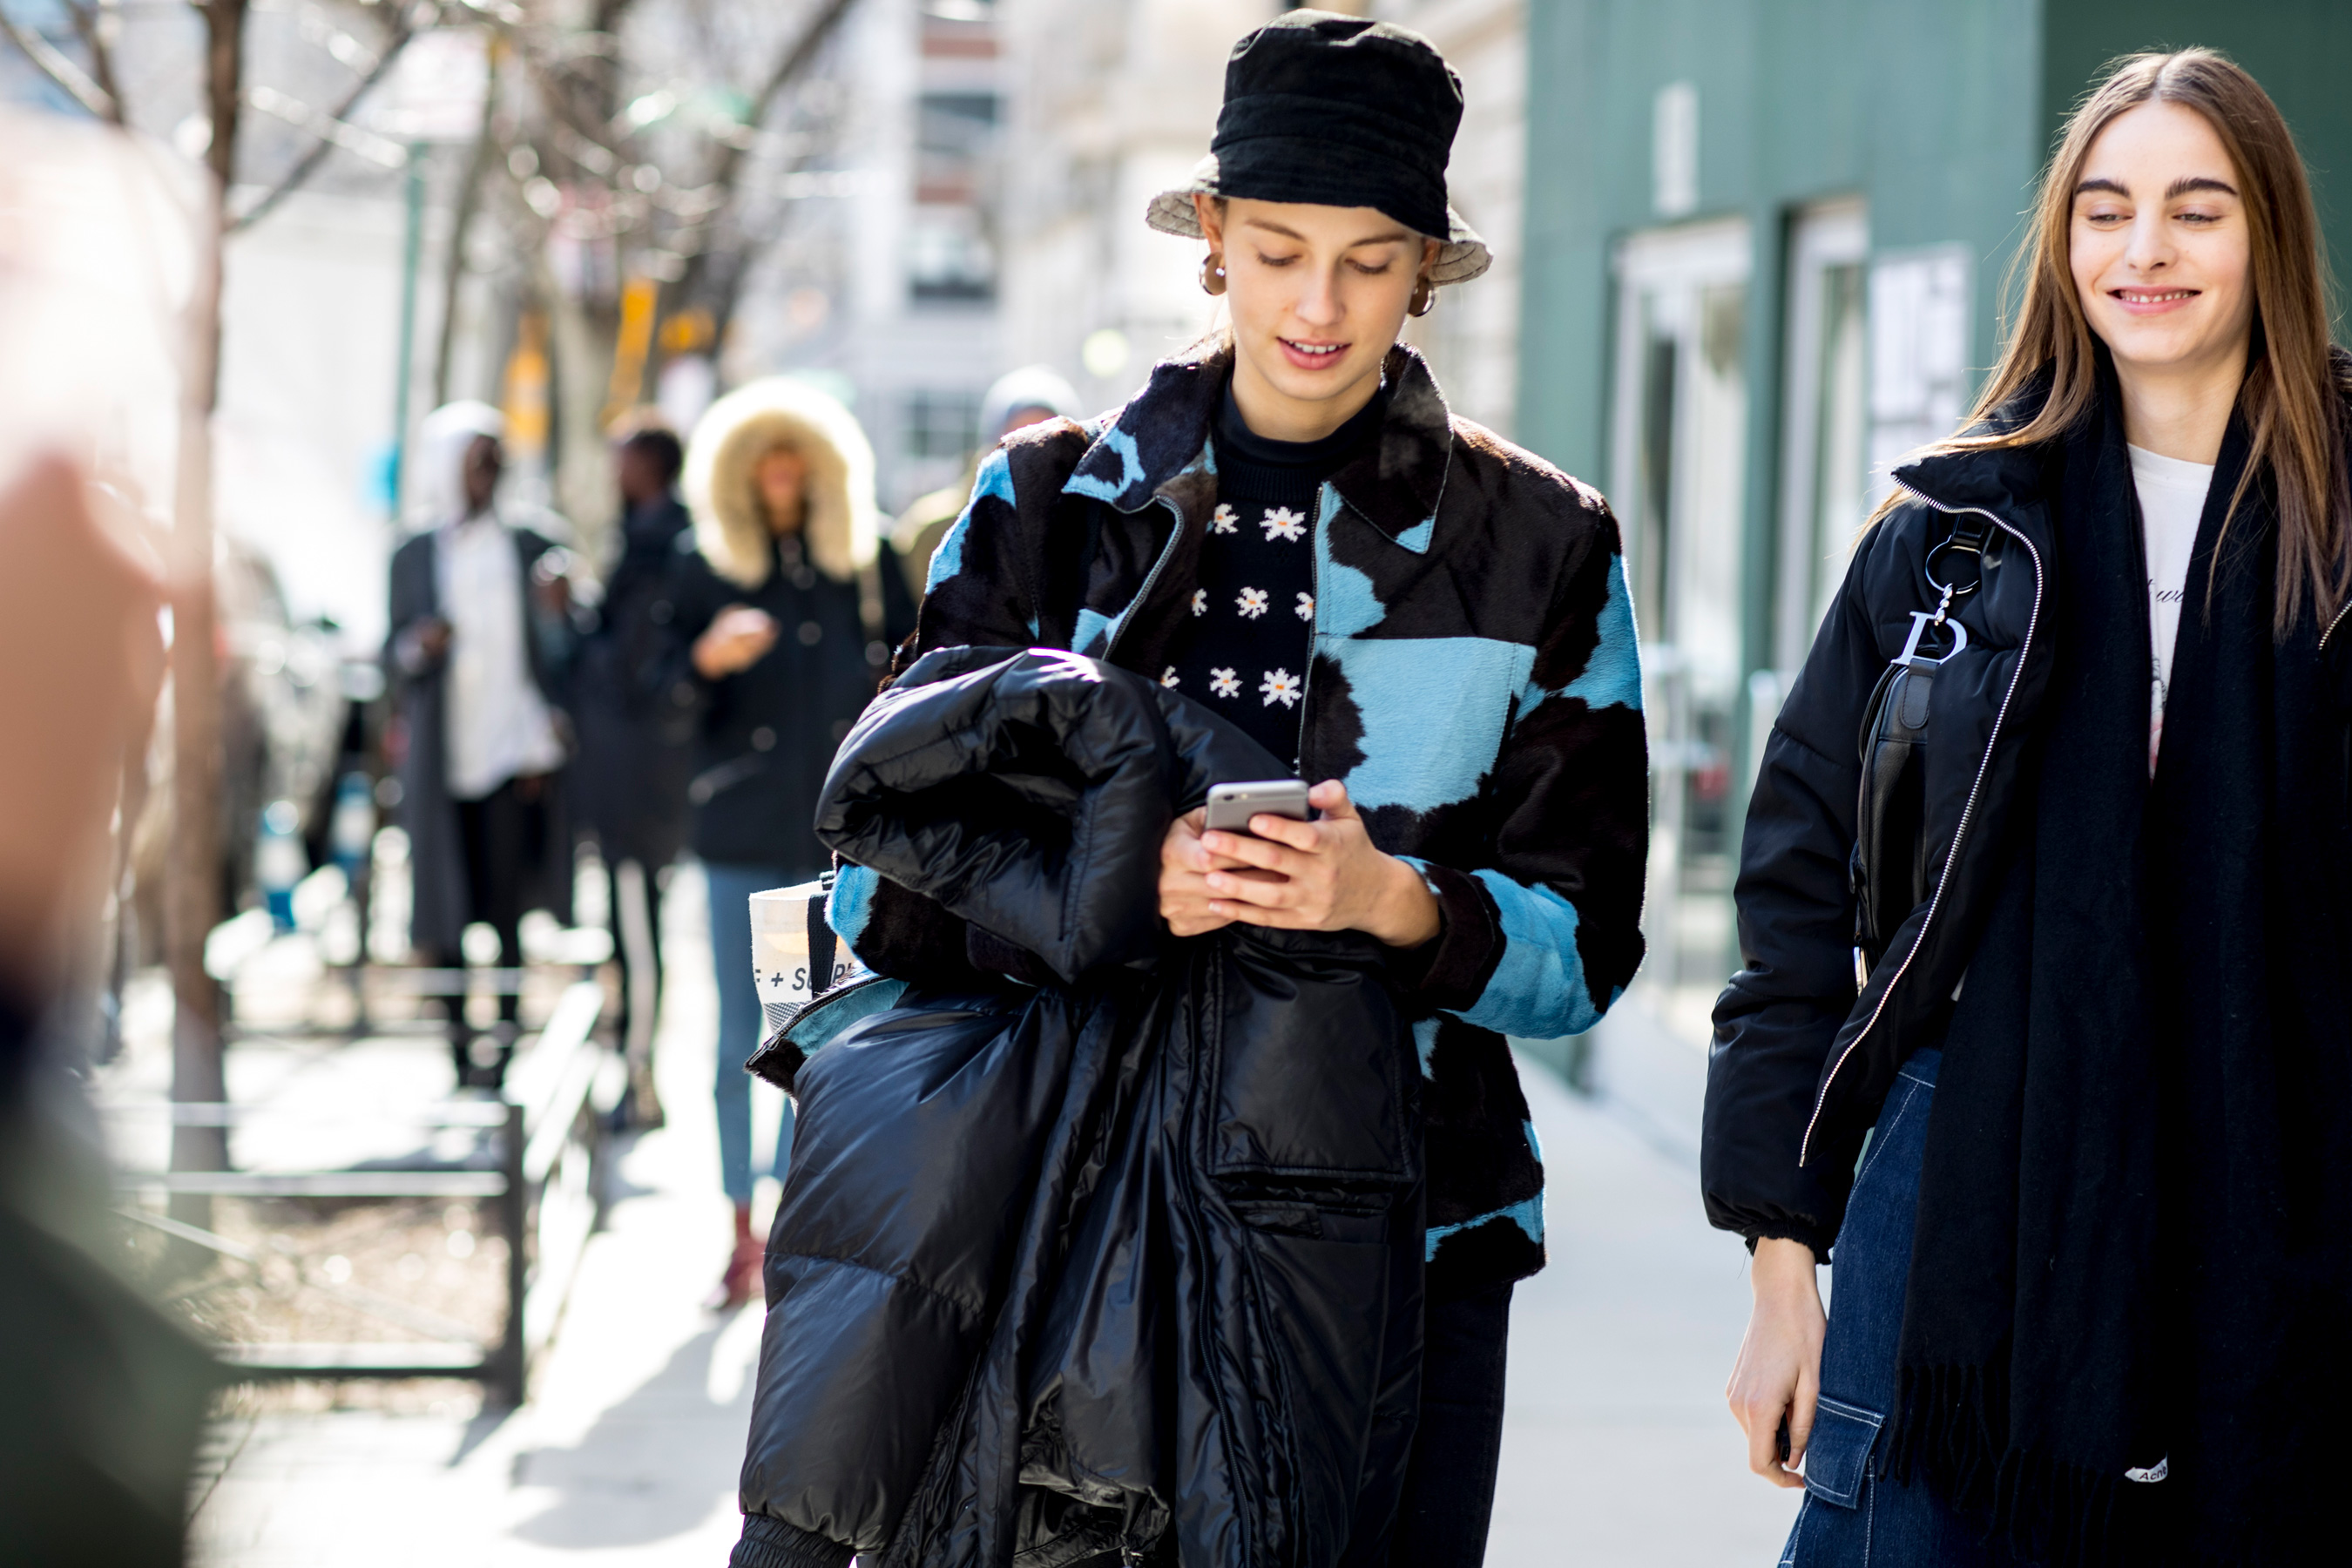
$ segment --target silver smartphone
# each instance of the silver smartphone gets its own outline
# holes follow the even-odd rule
[[[1301,821],[1312,820],[1313,814],[1308,803],[1308,784],[1295,778],[1265,781],[1220,784],[1211,786],[1207,799],[1205,826],[1206,829],[1246,834],[1253,816],[1263,814]]]

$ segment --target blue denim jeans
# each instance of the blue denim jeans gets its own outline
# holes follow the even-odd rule
[[[811,879],[779,867],[707,863],[710,942],[719,1007],[715,1092],[723,1191],[738,1205],[750,1204],[753,1187],[751,1078],[742,1066],[761,1042],[764,1021],[754,984],[748,900],[751,893],[793,885]],[[771,1168],[780,1181],[786,1169],[793,1127],[792,1107],[786,1100]]]
[[[1927,1485],[1904,1486],[1885,1475],[1882,1428],[1894,1413],[1899,1392],[1898,1352],[1925,1143],[1940,1051],[1916,1052],[1901,1069],[1865,1151],[1833,1254],[1832,1301],[1822,1362],[1820,1402],[1805,1459],[1806,1494],[1781,1559],[1782,1568],[2008,1568],[2014,1559],[1979,1539],[1979,1533]]]

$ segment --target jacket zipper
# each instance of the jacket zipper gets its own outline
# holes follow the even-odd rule
[[[1312,613],[1309,619],[1309,641],[1305,668],[1301,675],[1298,729],[1293,765],[1302,778],[1305,774],[1304,762],[1313,668],[1318,647],[1322,600],[1320,554],[1327,544],[1332,496],[1328,479],[1318,496],[1315,530],[1310,539],[1313,593]]]
[[[1154,496],[1155,503],[1168,509],[1175,524],[1171,537],[1133,597],[1122,611],[1107,641],[1101,661],[1115,664],[1115,652],[1129,626],[1136,611],[1144,604],[1180,542],[1184,523],[1182,513],[1173,501],[1163,496]],[[1081,604],[1083,607],[1085,587],[1081,586]]]
[[[1941,896],[1960,857],[1986,774],[2018,684],[2026,667],[2042,605],[2045,575],[2038,551],[2026,535],[1990,511],[1978,508],[1948,508],[1922,495],[1927,505],[1948,515],[1969,513],[1983,517],[2024,545],[2032,560],[2036,574],[2033,605],[2016,666],[1999,709],[1956,831],[1953,844],[1919,931],[1885,988],[1864,1029],[1847,1046],[1821,1084],[1800,1150],[1800,1167],[1810,1160],[1811,1142],[1830,1092],[1848,1058],[1876,1025],[1887,1004],[1927,936],[1941,903]]]
[[[2319,640],[2317,652],[2325,653],[2329,639],[2342,624],[2348,613],[2352,613],[2352,599],[2347,599],[2345,605],[2340,607]]]

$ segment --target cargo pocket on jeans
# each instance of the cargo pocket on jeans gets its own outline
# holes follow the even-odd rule
[[[1818,1401],[1815,1423],[1808,1442],[1804,1464],[1807,1490],[1825,1501],[1849,1510],[1856,1506],[1883,1418],[1879,1414],[1823,1396]]]

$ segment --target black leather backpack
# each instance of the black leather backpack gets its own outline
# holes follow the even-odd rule
[[[1861,774],[1854,843],[1848,868],[1856,910],[1853,953],[1858,991],[1909,914],[1932,893],[1924,823],[1924,768],[1935,673],[1942,663],[1969,646],[1966,627],[1949,612],[1979,585],[1982,557],[1993,523],[1979,513],[1957,513],[1953,533],[1927,554],[1923,573],[1936,598],[1935,608],[1911,612],[1912,629],[1904,649],[1882,674],[1866,706],[1858,738]],[[1955,557],[1955,582],[1938,581],[1938,562]],[[1940,654],[1922,647],[1945,645]]]

